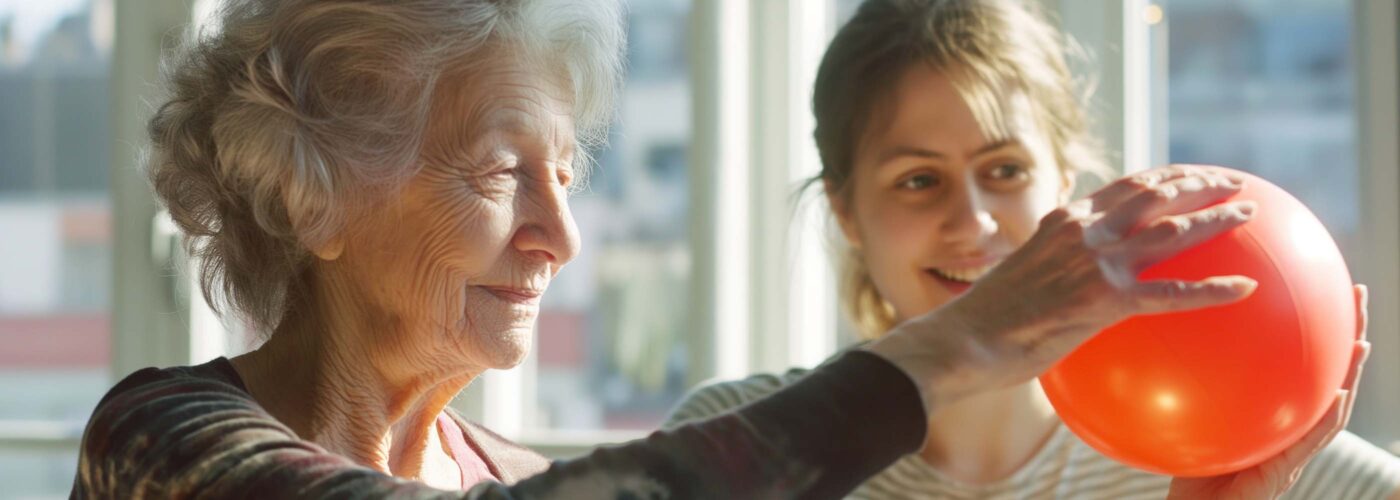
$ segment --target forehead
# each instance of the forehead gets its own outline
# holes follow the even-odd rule
[[[435,92],[432,114],[432,127],[437,136],[445,134],[460,139],[470,139],[491,133],[504,133],[510,135],[542,135],[552,142],[572,144],[574,140],[571,94],[565,80],[550,72],[531,69],[519,61],[504,57],[499,63],[479,64],[445,73]]]
[[[1034,139],[1026,136],[1037,134],[1030,102],[1024,92],[1000,89],[979,81],[964,72],[942,70],[927,64],[913,64],[896,80],[886,101],[873,114],[867,137],[875,145],[892,142],[941,143],[974,147],[995,142]]]

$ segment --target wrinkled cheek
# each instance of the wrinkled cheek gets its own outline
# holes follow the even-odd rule
[[[488,368],[507,369],[521,362],[532,347],[534,326],[538,311],[533,308],[510,307],[481,291],[468,291],[462,312],[464,320],[453,333],[465,356]]]
[[[440,258],[446,260],[449,268],[470,276],[481,276],[506,251],[509,241],[513,216],[508,209],[483,200],[479,200],[457,206],[438,217],[438,223],[432,233],[432,246],[442,249]]]

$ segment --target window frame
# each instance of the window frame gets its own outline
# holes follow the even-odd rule
[[[111,371],[114,383],[132,372],[148,366],[186,365],[195,361],[191,335],[184,287],[174,266],[180,259],[178,233],[166,216],[162,215],[140,163],[141,145],[148,143],[146,125],[154,110],[146,103],[157,102],[160,58],[179,42],[184,26],[190,22],[190,0],[125,0],[115,2],[115,40],[113,48],[110,95],[128,97],[111,100],[111,192],[113,203],[114,244],[112,312],[113,318]]]

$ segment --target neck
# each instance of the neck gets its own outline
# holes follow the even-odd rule
[[[442,367],[430,354],[433,349],[413,344],[412,340],[441,338],[441,333],[429,327],[433,323],[383,311],[349,293],[349,287],[319,286],[306,306],[288,315],[265,345],[232,361],[254,399],[299,436],[363,465],[399,477],[422,479],[426,468],[441,467],[444,453],[436,428],[436,418],[454,396],[484,370],[458,367]]]
[[[1058,424],[1059,420],[1037,381],[1026,383],[971,397],[939,410],[930,418],[928,437],[920,455],[929,464],[951,478],[973,484],[991,483],[1009,477],[1031,460],[1046,443]]]

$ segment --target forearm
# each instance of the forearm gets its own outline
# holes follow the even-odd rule
[[[103,402],[90,425],[73,496],[77,498],[197,496],[209,498],[576,498],[582,495],[604,498],[838,498],[903,455],[917,450],[925,438],[926,418],[916,384],[896,366],[872,353],[856,351],[822,367],[782,391],[726,415],[652,435],[645,440],[598,450],[578,460],[557,463],[547,471],[514,485],[484,484],[465,492],[446,492],[370,470],[300,439],[258,407],[244,392],[226,384],[186,380],[130,382],[137,386]]]
[[[865,345],[864,349],[885,359],[900,370],[916,384],[927,415],[932,414],[935,409],[947,406],[969,395],[989,389],[994,382],[988,367],[993,354],[980,347],[973,334],[978,327],[960,319],[952,308],[944,309],[903,323],[879,339]]]
[[[852,352],[822,367],[783,390],[729,414],[666,431],[655,432],[645,440],[598,450],[578,460],[558,463],[547,472],[511,487],[491,486],[472,491],[483,498],[563,498],[583,492],[603,498],[635,497],[690,498],[839,498],[905,454],[916,451],[924,440],[926,421],[915,384],[893,364],[868,352]]]

